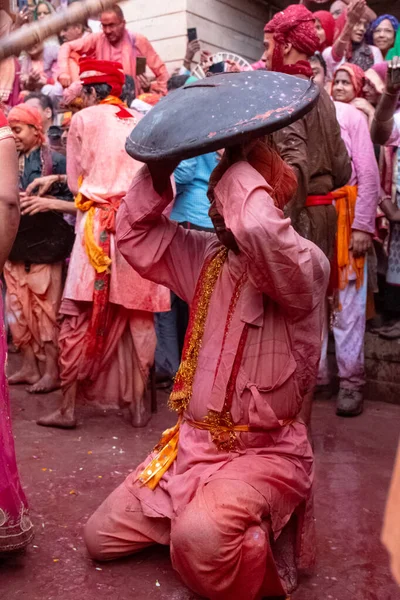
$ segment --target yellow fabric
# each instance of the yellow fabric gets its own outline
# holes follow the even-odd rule
[[[182,420],[182,415],[180,415],[177,423],[174,427],[164,431],[161,439],[158,445],[154,450],[158,452],[152,460],[138,477],[138,480],[143,487],[145,485],[151,489],[154,490],[165,473],[177,457],[180,427]]]
[[[363,285],[365,257],[354,258],[351,251],[349,249],[352,232],[352,226],[355,216],[355,212],[358,190],[357,186],[344,186],[343,188],[334,191],[332,194],[335,200],[336,209],[338,218],[337,225],[337,257],[339,285],[339,289],[344,290],[348,284],[350,271],[353,270],[356,276],[356,286],[358,290]]]
[[[96,271],[98,273],[102,273],[108,270],[112,261],[95,241],[94,230],[95,204],[94,201],[87,199],[79,191],[75,198],[75,207],[83,212],[88,212],[84,230],[84,240],[85,250],[90,263]],[[83,178],[81,175],[78,181],[79,189],[83,182]]]

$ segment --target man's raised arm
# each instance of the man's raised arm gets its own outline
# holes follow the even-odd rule
[[[207,249],[213,241],[214,235],[196,231],[188,231],[166,217],[164,212],[173,199],[173,192],[170,180],[174,167],[169,172],[168,177],[159,188],[154,184],[149,169],[145,165],[135,178],[118,212],[117,221],[117,241],[119,249],[126,259],[139,274],[150,280],[170,288],[181,298],[190,304]]]
[[[272,190],[261,176],[248,162],[242,161],[230,167],[215,189],[215,198],[222,206],[226,226],[233,234],[241,252],[247,257],[250,276],[255,286],[287,310],[289,317],[296,320],[311,312],[323,299],[329,278],[329,263],[325,256],[313,243],[306,240],[296,233],[289,219],[285,219],[282,212],[276,208],[270,194]]]

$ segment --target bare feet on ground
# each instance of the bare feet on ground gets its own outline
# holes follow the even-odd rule
[[[75,428],[77,423],[75,417],[74,410],[68,410],[63,413],[61,409],[59,409],[51,414],[38,420],[37,423],[38,425],[48,427],[55,427],[65,429],[71,429]]]
[[[8,382],[10,385],[25,384],[29,384],[31,385],[37,383],[40,379],[40,372],[36,369],[27,369],[23,368],[9,377],[8,378]]]
[[[133,401],[129,407],[131,418],[131,422],[132,426],[138,428],[146,426],[150,420],[152,415],[150,411],[146,410],[142,402],[138,404]]]
[[[48,393],[52,391],[56,390],[60,388],[60,380],[56,376],[46,373],[39,379],[34,382],[27,382],[29,383],[34,383],[25,389],[29,392],[33,394]]]

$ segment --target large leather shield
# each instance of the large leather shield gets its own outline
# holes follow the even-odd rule
[[[143,162],[150,162],[168,159],[181,160],[221,149],[233,145],[247,142],[254,138],[271,133],[286,126],[300,118],[312,109],[319,96],[319,89],[311,80],[279,73],[264,71],[255,71],[216,75],[185,86],[171,93],[160,101],[136,126],[127,140],[126,150],[134,158]]]

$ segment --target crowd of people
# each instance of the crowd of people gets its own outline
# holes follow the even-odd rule
[[[328,336],[333,335],[339,385],[336,415],[353,418],[363,413],[365,380],[364,341],[366,328],[387,339],[400,339],[400,183],[398,171],[400,134],[400,27],[394,15],[376,15],[363,0],[338,1],[327,11],[312,12],[302,4],[291,5],[265,25],[263,57],[250,68],[277,72],[313,80],[321,91],[317,103],[306,115],[254,144],[173,162],[143,165],[125,153],[126,137],[162,98],[197,80],[191,73],[196,56],[211,77],[216,62],[230,74],[243,70],[238,63],[215,58],[196,40],[190,41],[181,67],[171,74],[147,38],[128,30],[120,6],[108,9],[95,20],[67,27],[60,34],[0,62],[0,158],[3,241],[0,256],[4,279],[5,325],[1,332],[0,360],[5,360],[6,344],[19,355],[19,370],[8,374],[9,385],[24,385],[32,395],[62,389],[62,402],[54,414],[38,415],[38,426],[76,428],[76,404],[84,401],[103,408],[129,408],[133,427],[144,427],[150,419],[151,382],[171,390],[170,407],[179,414],[178,425],[165,433],[157,448],[100,507],[86,525],[85,540],[92,558],[107,560],[136,552],[152,544],[170,544],[173,564],[189,587],[209,599],[283,597],[297,586],[297,565],[312,565],[315,546],[311,533],[313,464],[310,423],[314,394],[333,395],[335,373],[328,359]],[[0,420],[4,449],[0,461],[0,553],[14,551],[28,544],[34,534],[15,461],[5,378]],[[0,36],[65,8],[44,0],[37,0],[13,19],[1,9]],[[395,478],[384,537],[399,575],[400,550],[393,518],[399,490]]]

